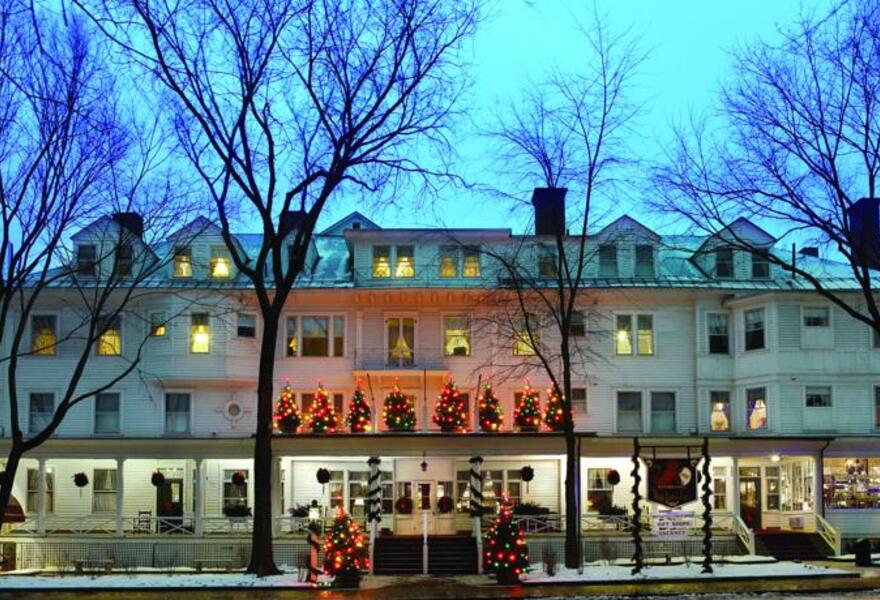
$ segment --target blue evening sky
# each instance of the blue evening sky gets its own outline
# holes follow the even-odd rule
[[[830,4],[829,0],[613,0],[599,0],[600,10],[607,13],[609,24],[615,32],[631,28],[642,37],[642,46],[649,56],[641,69],[635,100],[648,100],[636,123],[639,138],[632,143],[637,158],[647,161],[659,159],[662,148],[671,142],[670,124],[687,118],[689,112],[702,113],[711,111],[720,84],[728,75],[731,58],[727,50],[759,38],[778,41],[777,26],[793,22],[805,10]],[[472,43],[474,87],[466,100],[472,121],[483,124],[497,106],[509,103],[529,81],[540,81],[548,67],[557,65],[564,70],[576,68],[583,60],[583,39],[574,25],[577,20],[588,24],[593,4],[591,0],[498,0]],[[511,203],[467,190],[449,190],[431,205],[412,210],[404,199],[402,206],[377,212],[374,207],[363,211],[384,226],[512,227],[519,231],[532,216],[526,209],[510,214]],[[477,133],[471,122],[458,124],[459,171],[470,180],[513,191],[515,183],[507,181],[490,160],[492,145]],[[638,201],[651,191],[636,183],[626,199],[605,199],[600,211],[610,218],[628,212],[649,225],[652,221]],[[347,213],[357,205],[339,198],[321,220],[326,225]]]

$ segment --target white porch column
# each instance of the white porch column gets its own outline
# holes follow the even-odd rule
[[[36,527],[38,535],[45,535],[46,531],[46,458],[38,458],[38,464],[37,487],[37,510]]]
[[[115,492],[116,500],[116,536],[120,538],[124,536],[124,468],[125,458],[116,457],[116,488]]]
[[[731,498],[731,510],[734,516],[740,516],[740,487],[739,468],[738,457],[734,456],[731,463],[732,475],[731,473],[732,488],[730,496]]]
[[[193,483],[194,519],[194,533],[197,538],[202,537],[202,513],[203,501],[202,497],[203,487],[203,458],[195,458],[195,473]]]
[[[472,517],[473,527],[473,536],[476,540],[477,552],[477,569],[478,573],[483,573],[482,539],[481,522],[483,507],[483,480],[481,471],[481,467],[483,460],[481,456],[474,456],[469,460],[470,468],[470,512]]]
[[[281,457],[273,457],[272,461],[271,482],[271,503],[272,525],[273,535],[278,535],[280,531],[281,522],[278,516],[282,515],[283,509],[283,503],[281,493],[282,486],[281,483]]]
[[[367,460],[369,471],[367,511],[367,518],[370,528],[369,554],[370,558],[370,572],[373,573],[374,563],[374,553],[376,541],[378,534],[378,527],[381,520],[381,512],[382,508],[381,499],[381,475],[379,469],[381,461],[379,457],[371,457]]]
[[[820,452],[813,460],[814,465],[813,476],[814,483],[813,488],[814,513],[824,517],[824,497],[823,493],[824,479],[824,467],[822,453]]]

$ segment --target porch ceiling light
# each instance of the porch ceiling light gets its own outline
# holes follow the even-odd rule
[[[774,463],[777,463],[781,461],[781,455],[778,453],[774,453],[769,456],[770,461]]]

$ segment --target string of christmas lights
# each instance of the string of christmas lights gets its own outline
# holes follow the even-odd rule
[[[519,582],[519,576],[526,571],[529,565],[528,548],[522,528],[518,521],[514,520],[510,504],[506,499],[502,502],[499,514],[484,536],[484,565],[486,569],[495,573],[498,584],[513,584]]]
[[[301,418],[296,403],[294,393],[290,385],[289,381],[286,381],[281,391],[273,413],[273,422],[275,430],[279,431],[286,434],[293,434],[297,432],[301,422]]]
[[[395,386],[385,399],[383,410],[383,419],[387,427],[393,431],[414,431],[416,424],[416,414],[415,407],[412,401],[403,394],[399,387],[395,383]]]
[[[468,411],[465,401],[451,377],[441,390],[435,408],[435,412],[433,418],[434,423],[438,425],[443,432],[464,432],[467,430],[468,418]]]
[[[501,430],[503,422],[503,412],[500,401],[494,393],[491,384],[487,383],[478,399],[480,428],[484,432],[496,432]]]
[[[312,433],[336,433],[339,429],[339,419],[330,400],[329,395],[319,380],[314,396],[314,399],[308,417],[308,424],[311,429]]]
[[[515,425],[522,431],[532,432],[539,430],[543,417],[540,406],[540,394],[537,389],[532,388],[530,384],[527,380],[515,409],[513,417]]]
[[[340,584],[346,587],[356,587],[359,583],[362,571],[369,570],[370,566],[368,550],[368,544],[358,525],[345,511],[342,507],[338,507],[333,523],[328,532],[324,544],[324,566],[325,572],[335,577],[334,584]]]
[[[357,386],[354,392],[349,408],[347,419],[351,433],[363,433],[371,431],[371,410],[361,386],[361,380],[358,379]]]
[[[558,388],[551,386],[547,391],[548,396],[544,419],[547,427],[553,431],[559,432],[564,431],[565,424],[564,399],[564,395],[560,394]]]

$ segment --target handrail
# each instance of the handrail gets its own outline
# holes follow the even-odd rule
[[[755,545],[755,535],[753,530],[749,528],[739,515],[732,515],[733,531],[746,549],[749,555],[754,555],[756,550]]]
[[[835,556],[840,556],[842,549],[842,544],[841,533],[835,528],[823,517],[817,512],[815,515],[816,526],[817,532],[833,551]]]

